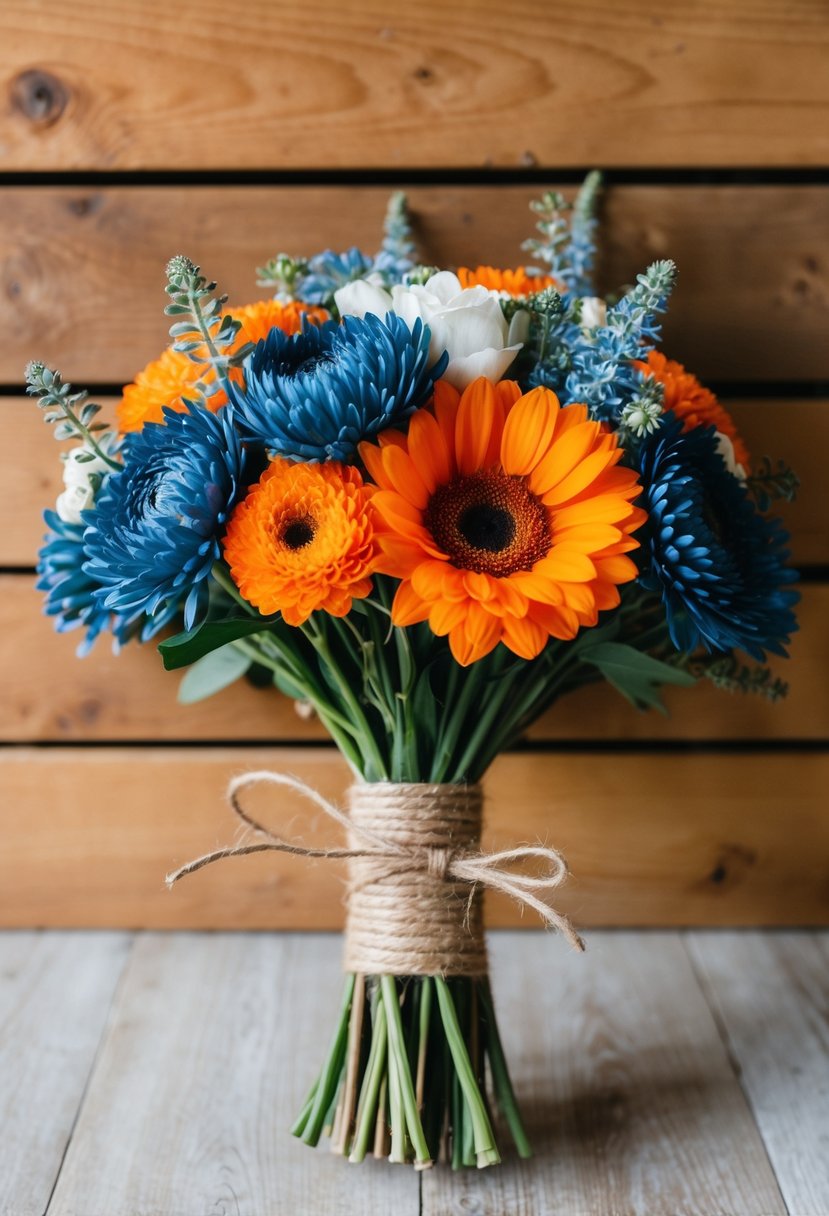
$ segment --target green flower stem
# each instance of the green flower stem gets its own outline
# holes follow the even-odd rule
[[[188,304],[192,317],[201,336],[209,355],[210,361],[221,384],[229,400],[233,398],[232,387],[227,372],[227,361],[219,352],[213,340],[209,325],[205,319],[199,298],[192,289],[187,289]]]
[[[391,1143],[389,1155],[389,1161],[393,1163],[406,1163],[405,1145],[406,1119],[403,1103],[399,1061],[396,1053],[392,1036],[387,1004],[386,1006],[386,1019],[389,1032],[387,1073],[391,1134]]]
[[[404,1126],[408,1131],[415,1153],[415,1167],[425,1168],[432,1164],[432,1158],[426,1143],[415,1097],[403,1029],[396,983],[393,976],[383,975],[380,979],[382,998],[385,1006],[388,1026],[390,1063],[394,1060],[394,1066],[390,1068],[390,1092],[394,1093],[394,1078],[405,1117]],[[396,1127],[395,1112],[392,1106],[392,1124],[393,1146]]]
[[[312,617],[304,624],[299,627],[320,655],[338,689],[343,707],[351,717],[358,734],[366,764],[364,775],[368,780],[388,780],[388,775],[386,765],[375,737],[360,703],[350,686],[334,656],[327,638],[317,622]]]
[[[424,1109],[424,1100],[426,1089],[426,1064],[428,1057],[428,1048],[433,998],[433,984],[430,976],[424,976],[420,982],[420,1006],[418,1012],[418,1044],[416,1066],[415,1094],[418,1111],[422,1113]]]
[[[304,1130],[313,1107],[315,1097],[319,1082],[319,1078],[314,1083],[309,1092],[304,1105],[300,1113],[291,1128],[291,1134],[297,1137],[301,1136]]]
[[[373,1020],[371,1044],[358,1103],[355,1134],[349,1159],[353,1163],[358,1163],[364,1160],[370,1139],[374,1133],[381,1085],[386,1075],[387,1032],[385,1004],[382,1000],[377,1002]]]
[[[291,678],[306,698],[314,707],[315,712],[355,773],[360,776],[363,770],[363,756],[355,741],[359,741],[359,736],[349,721],[332,708],[328,702],[319,696],[317,690],[292,671]],[[279,661],[272,658],[254,642],[249,639],[238,639],[232,644],[253,661],[261,664],[276,674],[284,674],[284,667]]]
[[[472,1122],[475,1155],[479,1167],[498,1163],[500,1159],[489,1117],[466,1047],[458,1021],[453,999],[446,980],[440,976],[435,976],[434,980],[441,1017],[458,1079]]]
[[[470,732],[468,742],[457,764],[457,773],[462,776],[468,774],[474,779],[478,778],[479,756],[487,750],[484,745],[491,740],[498,723],[504,717],[504,705],[514,694],[511,679],[500,679],[489,691],[485,701],[485,707],[478,717],[474,727]]]
[[[348,1032],[349,1019],[355,979],[351,973],[347,978],[340,1009],[339,1017],[326,1062],[320,1075],[311,1111],[301,1136],[304,1143],[314,1146],[318,1143],[326,1116],[337,1091],[342,1073]]]
[[[243,597],[234,583],[229,570],[222,562],[216,561],[213,565],[211,573],[217,584],[240,606],[251,616],[261,616],[258,610]],[[263,618],[263,629],[266,628],[266,618]]]
[[[523,1123],[508,1069],[498,1027],[488,978],[484,978],[478,985],[478,993],[483,1012],[486,1029],[487,1050],[495,1093],[498,1106],[506,1121],[519,1156],[526,1159],[532,1156],[532,1149]]]
[[[112,471],[120,472],[124,466],[101,448],[91,431],[79,419],[70,406],[61,402],[60,406],[68,420],[72,423],[84,444],[93,450],[98,458],[105,462]]]
[[[477,712],[482,684],[482,674],[478,670],[480,663],[464,670],[461,676],[462,686],[453,706],[447,705],[447,719],[440,737],[439,746],[432,768],[431,781],[437,783],[446,781],[457,745],[464,731],[468,727],[470,716]],[[454,779],[463,779],[463,773]]]

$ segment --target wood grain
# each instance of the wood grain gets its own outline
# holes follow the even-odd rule
[[[0,77],[5,95],[0,138],[5,168],[195,168],[584,165],[786,165],[823,164],[827,161],[825,50],[828,38],[825,6],[816,0],[787,3],[716,0],[668,7],[653,0],[606,0],[562,8],[518,0],[506,8],[489,0],[448,6],[431,0],[412,7],[360,0],[324,5],[320,20],[311,21],[299,0],[274,5],[252,0],[229,15],[220,0],[180,0],[173,10],[156,0],[114,6],[93,0],[68,8],[57,0],[28,0],[4,12]]]
[[[254,268],[279,250],[308,255],[324,247],[376,249],[389,190],[377,187],[193,187],[120,188],[14,187],[0,192],[0,321],[5,339],[0,352],[0,382],[19,383],[27,358],[40,357],[74,382],[125,383],[165,345],[167,330],[163,310],[164,265],[174,252],[187,252],[238,304],[257,298]],[[829,351],[824,340],[829,306],[829,190],[816,186],[625,186],[609,190],[605,210],[606,253],[601,279],[612,290],[631,280],[654,258],[674,257],[681,276],[666,324],[664,347],[703,378],[729,380],[803,380],[829,377]],[[413,188],[409,193],[417,224],[421,257],[437,265],[472,264],[515,265],[534,224],[526,205],[540,188],[524,187]]]
[[[824,1216],[829,1195],[829,1153],[827,1149],[827,1111],[829,1107],[829,946],[826,935],[737,933],[714,934],[689,934],[688,944],[697,972],[719,1020],[789,1210],[799,1216]]]
[[[258,741],[327,740],[327,734],[317,720],[299,717],[292,702],[272,689],[258,689],[243,681],[197,705],[181,706],[176,701],[181,674],[165,672],[154,645],[129,645],[115,656],[107,639],[101,639],[88,657],[78,660],[75,651],[78,634],[58,635],[42,612],[30,575],[0,575],[0,669],[4,674],[4,694],[0,701],[0,742],[197,741]],[[668,715],[637,712],[609,686],[599,683],[571,693],[529,731],[535,740],[688,739],[740,740],[758,738],[829,740],[829,689],[825,674],[829,666],[829,584],[805,585],[799,611],[800,631],[794,635],[790,661],[776,660],[775,671],[790,683],[790,695],[775,704],[759,696],[730,695],[705,682],[692,689],[665,689]]]
[[[603,752],[585,754],[508,754],[499,758],[488,777],[487,846],[497,847],[542,839],[565,852],[574,874],[556,902],[582,925],[756,925],[829,924],[829,889],[826,878],[829,826],[824,809],[829,760],[822,754],[650,754]],[[330,928],[341,924],[341,873],[333,862],[312,863],[276,854],[226,861],[184,881],[168,894],[163,875],[189,859],[235,838],[235,826],[221,798],[228,777],[241,771],[269,767],[296,774],[330,798],[340,798],[348,779],[344,764],[334,750],[287,748],[7,749],[0,758],[0,925],[269,928]],[[332,840],[330,826],[300,801],[263,801],[251,794],[251,807],[282,833],[313,844]],[[534,924],[515,905],[492,898],[489,922],[496,925]]]
[[[705,1216],[722,1212],[734,1216],[783,1216],[787,1210],[708,1007],[675,934],[592,934],[589,951],[582,959],[554,953],[547,939],[536,939],[529,964],[527,935],[499,934],[492,941],[492,970],[506,1049],[537,1156],[527,1162],[514,1161],[482,1175],[434,1170],[423,1176],[423,1216],[456,1216],[473,1211],[479,1216],[566,1216],[585,1212],[605,1216]]]
[[[778,504],[778,511],[792,535],[793,560],[802,565],[829,563],[829,519],[823,492],[825,453],[829,448],[829,399],[799,399],[748,400],[724,399],[757,462],[765,455],[787,461],[802,479],[795,504]],[[0,540],[0,566],[33,566],[43,535],[42,509],[51,505],[62,488],[60,453],[67,445],[57,444],[31,398],[0,398],[0,426],[16,440],[0,458],[0,508],[5,524]],[[102,397],[103,417],[114,423],[117,398]]]
[[[341,1216],[393,1211],[401,1216],[417,1216],[419,1186],[414,1170],[377,1168],[372,1161],[357,1171],[324,1150],[314,1152],[288,1133],[320,1064],[336,1013],[341,982],[339,941],[266,935],[151,935],[137,943],[49,1211],[49,1216],[203,1216],[207,1212],[255,1216],[336,1211]]]
[[[43,1216],[61,1165],[130,942],[123,934],[71,934],[49,935],[27,932],[0,936],[0,1127],[0,1211],[5,1216]]]

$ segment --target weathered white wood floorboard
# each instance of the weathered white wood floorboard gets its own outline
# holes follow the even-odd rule
[[[829,934],[781,932],[722,932],[689,934],[688,945],[702,983],[721,1024],[790,1212],[795,1216],[826,1216],[829,1211]]]
[[[759,1135],[681,941],[676,933],[590,933],[585,957],[572,955],[552,936],[523,931],[494,937],[492,953],[493,981],[507,1049],[537,1155],[534,1160],[475,1173],[428,1172],[423,1178],[423,1216],[686,1216],[778,1216],[786,1211]]]
[[[333,936],[232,934],[200,935],[179,933],[138,939],[49,1210],[49,1216],[358,1216],[417,1216],[419,1182],[414,1172],[372,1161],[353,1168],[324,1149],[311,1150],[290,1136],[288,1129],[300,1107],[331,1035],[340,997],[340,938]]]
[[[20,932],[0,934],[0,1215],[5,1216],[43,1216],[62,1161],[131,940],[128,934]]]

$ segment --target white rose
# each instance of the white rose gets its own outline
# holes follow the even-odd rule
[[[602,297],[582,297],[581,302],[581,326],[583,330],[589,330],[606,324],[607,314],[607,303]]]
[[[729,436],[717,431],[715,437],[717,448],[727,467],[729,472],[739,480],[745,482],[748,474],[742,464],[737,462],[733,443]]]
[[[92,479],[94,475],[100,475],[108,470],[108,464],[93,452],[91,460],[82,460],[78,458],[91,450],[85,445],[78,445],[63,456],[64,465],[63,478],[65,489],[58,497],[56,504],[56,512],[63,521],[72,524],[80,524],[82,520],[80,512],[94,505],[96,486]]]
[[[361,317],[370,314],[383,318],[390,310],[400,316],[411,329],[418,319],[431,328],[430,359],[435,363],[445,350],[449,356],[449,363],[443,377],[460,391],[481,375],[496,382],[502,378],[523,344],[528,322],[528,316],[519,310],[509,327],[503,315],[498,293],[480,286],[463,289],[455,273],[441,271],[432,276],[425,285],[396,286],[389,292],[363,279],[349,283],[334,293],[340,314]]]

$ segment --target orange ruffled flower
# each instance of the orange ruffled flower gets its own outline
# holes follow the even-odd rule
[[[280,611],[287,624],[300,625],[319,608],[337,617],[349,613],[353,599],[363,598],[370,593],[377,552],[372,516],[367,506],[374,489],[364,484],[358,469],[333,462],[306,465],[276,458],[233,513],[225,536],[224,551],[233,579],[243,596],[266,616]]]
[[[118,427],[123,434],[140,430],[147,421],[163,422],[163,406],[179,412],[184,411],[184,399],[193,399],[196,385],[201,378],[208,384],[215,378],[212,369],[192,361],[187,355],[178,353],[170,347],[141,371],[133,382],[124,388],[122,399],[117,408]],[[249,342],[255,343],[264,338],[271,329],[277,327],[290,335],[300,331],[303,314],[316,323],[327,320],[329,314],[323,309],[307,307],[295,302],[281,303],[271,298],[242,307],[227,309],[228,314],[242,323],[229,353],[233,353]],[[215,410],[227,402],[226,394],[220,390],[208,398],[209,407]],[[241,384],[241,369],[232,369],[231,376]]]
[[[683,423],[683,428],[686,432],[699,426],[713,426],[732,441],[736,461],[748,472],[750,468],[750,454],[731,417],[712,392],[706,388],[678,362],[668,359],[661,351],[651,351],[646,361],[637,361],[635,365],[640,370],[651,375],[664,385],[664,409],[672,411]]]
[[[582,404],[562,408],[553,392],[540,387],[522,396],[516,382],[478,379],[461,394],[442,380],[435,385],[434,413],[425,408],[412,415],[407,434],[389,430],[379,436],[379,446],[363,442],[359,452],[379,489],[371,503],[381,520],[378,570],[402,579],[391,610],[394,623],[403,626],[426,620],[437,635],[448,635],[453,657],[465,666],[483,657],[501,641],[518,656],[531,660],[541,652],[550,637],[571,640],[581,626],[596,625],[599,610],[615,607],[620,599],[617,585],[634,579],[638,570],[626,554],[639,545],[630,535],[647,517],[631,503],[641,491],[634,470],[616,467],[623,453],[614,434],[606,434]]]
[[[483,286],[489,290],[502,292],[514,297],[527,296],[550,287],[557,288],[558,284],[554,278],[544,275],[530,275],[524,266],[513,269],[499,269],[487,266],[479,266],[473,270],[465,267],[457,269],[457,275],[464,289],[476,286]]]

